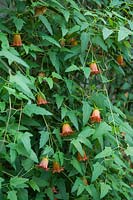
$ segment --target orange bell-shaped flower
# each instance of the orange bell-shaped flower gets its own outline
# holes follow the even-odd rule
[[[13,39],[13,45],[11,46],[22,46],[22,44],[21,35],[19,34],[14,34]]]
[[[46,12],[47,8],[48,7],[42,6],[38,7],[35,7],[34,13],[35,11],[35,17],[41,15],[42,15]]]
[[[45,73],[43,72],[39,72],[38,75],[38,77],[40,77],[44,78],[45,77]]]
[[[60,166],[60,164],[56,161],[54,161],[53,164],[53,173],[61,173],[59,172],[64,171],[64,168]]]
[[[67,136],[73,134],[74,131],[72,130],[71,126],[67,123],[65,123],[64,125],[63,123],[61,136]]]
[[[36,165],[40,168],[42,168],[47,171],[49,170],[48,166],[48,162],[49,162],[47,157],[44,157],[40,163],[39,165]]]
[[[43,105],[48,104],[47,100],[45,99],[40,95],[38,95],[37,98],[37,105]]]
[[[118,55],[117,57],[117,61],[119,65],[124,66],[124,60],[122,55]]]
[[[88,66],[90,66],[91,72],[92,75],[97,74],[101,73],[100,72],[100,70],[98,68],[96,63],[94,62],[93,62]]]
[[[88,160],[87,156],[84,150],[84,155],[83,156],[78,152],[77,160],[78,159],[80,161],[84,161]]]
[[[92,113],[91,117],[90,118],[92,123],[97,122],[99,122],[97,123],[101,122],[100,111],[97,109],[95,109]]]

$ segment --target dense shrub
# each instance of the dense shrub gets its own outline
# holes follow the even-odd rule
[[[119,200],[124,199],[131,200],[133,196],[133,131],[131,127],[133,120],[132,102],[133,98],[132,89],[132,73],[133,69],[131,60],[132,48],[133,22],[131,21],[132,11],[132,2],[123,0],[101,1],[95,0],[77,1],[69,0],[31,1],[18,0],[14,1],[7,1],[7,5],[1,6],[0,35],[1,46],[0,55],[0,96],[0,177],[0,200],[41,200],[45,199],[82,200],[94,199]]]

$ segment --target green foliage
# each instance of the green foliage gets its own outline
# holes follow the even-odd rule
[[[133,23],[131,19],[132,15],[132,1],[118,0],[90,0],[84,1],[64,0],[66,1],[56,0],[47,1],[41,0],[10,0],[0,6],[0,80],[0,177],[0,200],[39,200],[48,199],[52,200],[56,199],[69,200],[98,200],[103,199],[112,200],[116,199],[132,200],[133,192],[132,188],[133,184],[132,176],[133,172],[133,131],[132,127],[133,121],[132,100],[133,102],[132,83],[132,55]],[[20,34],[21,41],[13,41],[14,33]],[[92,63],[96,63],[98,69],[93,72],[89,65]],[[95,117],[91,112],[99,110],[100,116]],[[122,61],[118,61],[118,56],[122,56]]]

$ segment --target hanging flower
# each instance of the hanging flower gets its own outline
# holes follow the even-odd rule
[[[64,168],[60,166],[60,164],[56,161],[54,161],[53,164],[53,173],[61,173],[59,172],[64,171]]]
[[[72,130],[71,126],[67,123],[65,123],[64,125],[63,123],[61,136],[67,136],[73,134],[74,131]]]
[[[77,46],[78,45],[78,41],[74,38],[71,38],[70,40],[70,44],[73,46]]]
[[[39,72],[38,75],[38,77],[44,78],[45,77],[45,73],[43,72]]]
[[[14,34],[13,39],[13,45],[11,46],[22,46],[22,44],[21,35],[19,34]]]
[[[38,95],[37,98],[37,105],[43,105],[48,104],[47,100],[40,95]]]
[[[98,68],[96,63],[94,62],[93,61],[90,65],[91,73],[92,75],[97,74],[101,73],[100,72],[100,70]]]
[[[124,66],[124,60],[122,55],[118,55],[117,57],[117,61],[119,65]]]
[[[77,160],[78,159],[80,161],[84,161],[88,160],[87,156],[84,150],[84,155],[83,156],[78,152]]]
[[[44,157],[40,163],[39,165],[36,165],[40,168],[42,168],[47,171],[49,170],[48,166],[48,162],[49,162],[47,157]]]
[[[35,11],[35,17],[41,15],[42,15],[46,12],[47,8],[48,7],[42,6],[38,7],[35,7],[34,13]]]
[[[101,122],[100,111],[97,109],[95,109],[92,113],[92,114],[90,118],[92,123],[95,122],[99,122],[97,123]]]

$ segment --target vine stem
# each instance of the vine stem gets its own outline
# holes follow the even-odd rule
[[[116,138],[117,146],[118,144],[118,150],[120,148],[119,143],[118,136],[117,138],[116,124],[114,118],[114,114],[112,109],[111,104],[108,93],[105,83],[104,86],[104,90],[106,94],[109,105],[110,110],[113,122],[114,130]]]
[[[11,99],[9,95],[9,110],[8,117],[5,129],[5,131],[3,139],[3,144],[1,145],[0,152],[2,150],[3,146],[6,141],[6,137],[9,123],[11,116],[11,109],[12,111],[11,104]]]

